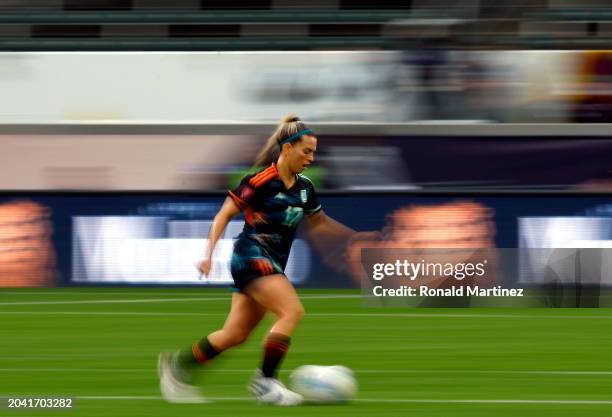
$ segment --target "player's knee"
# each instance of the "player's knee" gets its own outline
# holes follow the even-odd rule
[[[305,312],[304,308],[301,303],[296,305],[292,306],[288,311],[286,315],[288,317],[293,321],[297,323],[301,321],[304,318]]]

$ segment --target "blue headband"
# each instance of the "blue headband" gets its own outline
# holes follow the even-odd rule
[[[303,135],[307,134],[311,134],[313,133],[311,129],[306,129],[301,131],[300,131],[293,135],[279,142],[279,146],[281,146],[282,147],[285,143],[289,143],[299,138]]]

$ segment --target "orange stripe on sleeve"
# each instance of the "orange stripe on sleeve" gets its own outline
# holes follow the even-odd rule
[[[260,177],[256,179],[251,179],[250,183],[255,188],[259,187],[272,179],[276,177],[277,174],[274,172],[272,172],[263,177]]]
[[[238,206],[241,209],[243,209],[247,207],[248,205],[247,203],[235,194],[230,190],[228,190],[230,196]]]
[[[271,171],[269,167],[268,169],[262,171],[254,176],[250,179],[251,182],[255,182],[259,180],[261,178],[273,172]]]
[[[262,185],[266,182],[278,175],[278,172],[275,165],[271,165],[271,166],[260,172],[250,179],[249,183],[255,187],[258,187]]]
[[[276,170],[275,166],[273,165],[271,165],[271,166],[254,175],[252,179],[256,179],[259,177],[265,176],[271,172],[275,172]]]

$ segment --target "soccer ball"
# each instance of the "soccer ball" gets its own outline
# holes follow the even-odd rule
[[[304,396],[305,401],[314,403],[327,404],[345,402],[355,397],[357,390],[357,383],[353,373],[349,368],[337,365],[332,366],[305,365],[294,370],[290,376],[290,386],[292,390]]]

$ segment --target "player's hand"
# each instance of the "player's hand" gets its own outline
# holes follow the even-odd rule
[[[200,278],[205,277],[207,277],[211,270],[212,264],[212,263],[211,259],[206,259],[204,260],[198,261],[196,264],[196,268],[197,268],[200,274]]]

